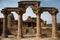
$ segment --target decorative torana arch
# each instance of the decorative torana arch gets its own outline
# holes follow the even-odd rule
[[[56,36],[56,14],[58,13],[58,9],[57,9],[53,7],[40,7],[40,2],[36,1],[22,1],[18,2],[18,7],[7,7],[1,10],[3,11],[1,11],[4,15],[3,23],[4,21],[3,26],[3,31],[2,36],[5,37],[6,35],[5,30],[6,32],[7,25],[6,27],[7,23],[7,16],[12,12],[10,11],[15,11],[18,15],[18,31],[17,36],[18,38],[22,38],[23,37],[22,30],[22,16],[26,11],[26,9],[28,6],[32,6],[31,7],[33,11],[36,15],[36,21],[37,19],[36,24],[37,26],[36,27],[37,31],[36,36],[36,38],[41,38],[41,24],[40,20],[42,12],[47,11],[51,14],[52,18],[52,38],[55,38]]]

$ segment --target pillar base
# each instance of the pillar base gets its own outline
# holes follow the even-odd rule
[[[59,38],[57,37],[51,37],[54,38]]]
[[[2,38],[5,38],[9,36],[2,34],[2,36],[1,34]]]
[[[23,38],[23,36],[17,36],[18,40],[20,38]]]
[[[58,40],[58,37],[52,37],[52,40]]]
[[[41,39],[41,35],[39,34],[40,35],[37,34],[36,36],[36,40],[40,40]]]
[[[40,37],[41,39],[41,34],[37,34],[36,37]]]

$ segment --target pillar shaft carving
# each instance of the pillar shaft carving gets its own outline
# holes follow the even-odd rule
[[[18,31],[17,38],[22,38],[23,37],[22,32],[22,14],[19,14],[19,12],[17,12],[18,14]]]
[[[36,15],[36,21],[37,25],[36,29],[37,27],[37,32],[36,37],[39,38],[41,37],[41,26],[40,15],[38,12]]]
[[[3,22],[3,28],[2,37],[6,37],[7,36],[6,32],[7,24],[7,15],[4,15]]]
[[[10,13],[7,18],[8,22],[8,27],[9,33],[11,30],[12,24],[14,19],[13,16],[13,15],[14,14]]]
[[[59,10],[51,10],[50,13],[52,17],[52,38],[56,38],[57,37],[57,33],[56,35],[57,32],[57,28],[56,30],[57,24],[56,16],[58,11]]]
[[[52,15],[52,38],[55,38],[57,36],[56,33],[57,31],[56,26],[57,28],[56,24],[57,26],[56,22],[57,24],[56,15]]]

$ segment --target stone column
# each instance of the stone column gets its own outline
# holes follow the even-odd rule
[[[56,38],[56,33],[57,32],[56,29],[57,31],[56,26],[57,28],[56,24],[57,26],[56,22],[57,24],[56,19],[56,15],[54,15],[56,14],[52,15],[52,38]]]
[[[6,32],[8,31],[7,24],[7,19],[8,13],[11,11],[3,10],[0,12],[4,15],[3,22],[3,27],[2,36],[3,38],[7,37],[7,33]]]
[[[14,18],[13,19],[13,15],[14,14],[10,13],[7,18],[8,20],[8,28],[10,33],[11,30],[9,29],[11,29]]]
[[[45,20],[45,22],[44,25],[45,23],[44,27],[46,27],[47,20],[46,22]]]
[[[3,38],[7,36],[6,32],[7,24],[7,15],[4,15],[3,22],[3,29],[2,36]]]
[[[36,23],[37,27],[36,26],[37,30],[36,38],[40,38],[41,36],[41,26],[40,15],[38,12],[36,15],[36,21],[37,25]]]
[[[22,15],[20,14],[18,14],[18,31],[17,38],[22,38],[23,34],[22,36]]]
[[[33,22],[31,22],[31,27],[33,27]]]
[[[26,35],[28,32],[27,33],[28,28],[28,23],[26,23]]]

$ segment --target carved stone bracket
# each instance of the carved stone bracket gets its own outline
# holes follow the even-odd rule
[[[37,10],[33,10],[34,13],[37,14],[41,15],[43,11],[39,8]]]
[[[58,13],[58,9],[53,9],[55,10],[51,10],[48,12],[52,15],[56,15]]]
[[[9,13],[12,11],[9,11],[4,9],[0,12],[5,15],[11,14]]]
[[[18,11],[21,13],[25,13],[26,11],[26,9],[22,8],[18,8]]]

